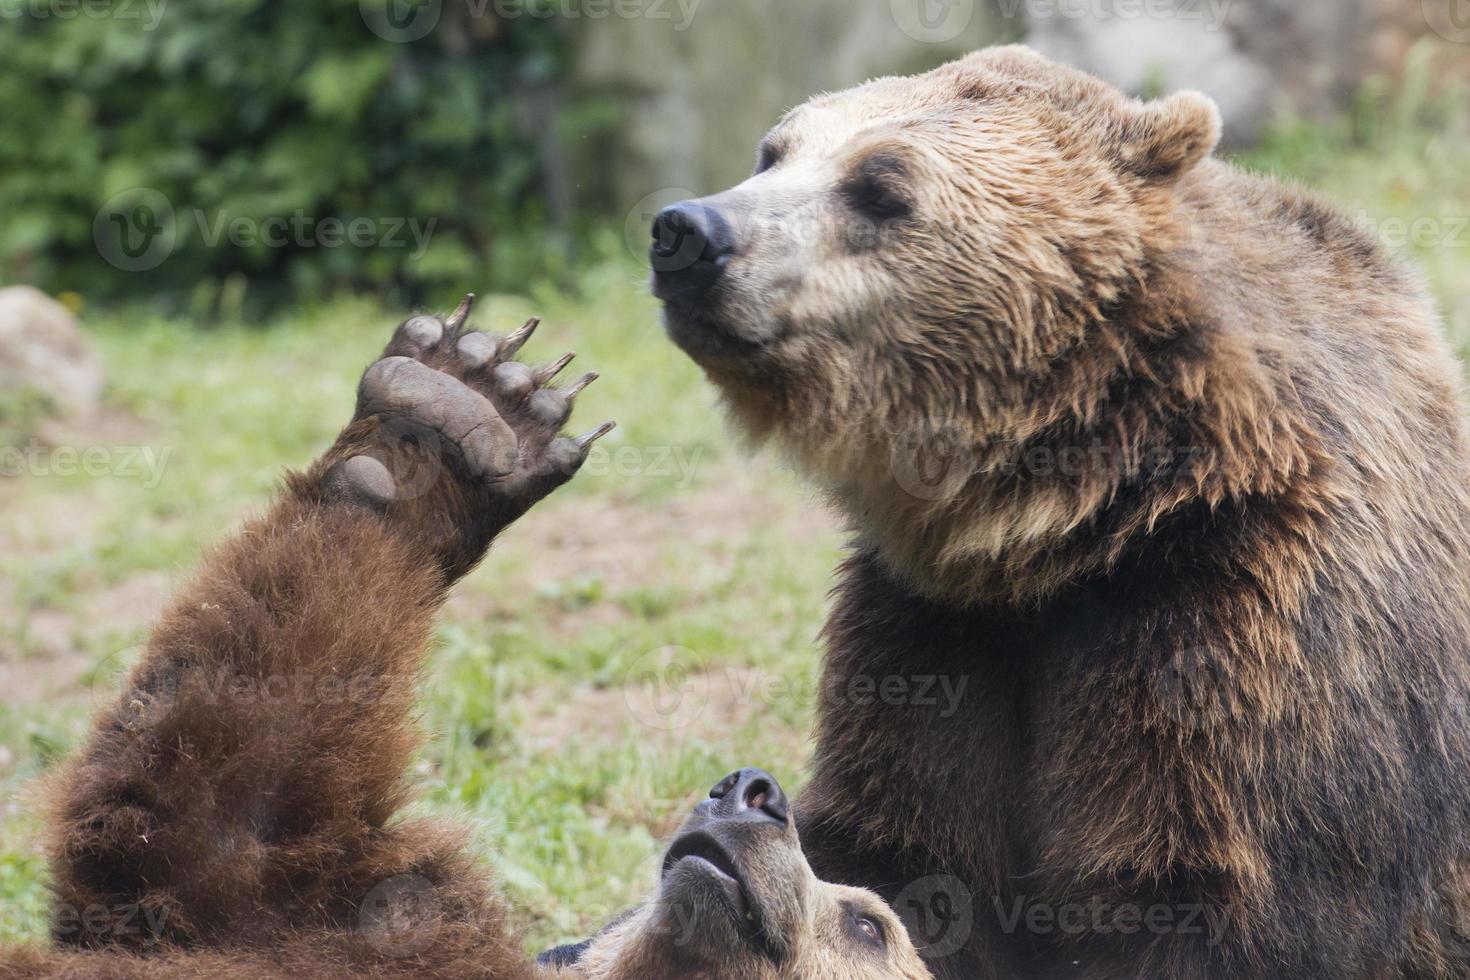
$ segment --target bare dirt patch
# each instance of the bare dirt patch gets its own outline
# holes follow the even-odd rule
[[[608,496],[574,499],[534,509],[496,549],[501,560],[519,560],[528,573],[512,595],[492,593],[471,583],[451,597],[447,613],[452,620],[509,619],[523,614],[525,597],[559,589],[569,582],[595,580],[602,595],[611,599],[637,589],[687,588],[725,577],[737,555],[756,529],[773,529],[789,540],[815,542],[829,534],[832,521],[817,502],[783,484],[773,488],[770,462],[733,461],[706,484],[654,505]],[[560,611],[542,624],[562,636],[614,621],[626,614],[615,602],[601,601]],[[694,582],[683,571],[698,572]]]
[[[12,705],[44,704],[56,706],[69,704],[92,696],[90,686],[100,670],[98,660],[109,660],[109,654],[127,656],[127,650],[98,650],[97,638],[137,635],[159,615],[171,589],[171,578],[163,573],[149,572],[134,576],[118,584],[78,595],[76,605],[63,609],[44,608],[19,614],[24,646],[0,642],[0,689],[6,702]]]
[[[86,686],[100,656],[96,640],[140,630],[156,617],[170,589],[170,576],[150,571],[117,583],[80,589],[55,605],[25,606],[13,583],[0,576],[0,655],[0,700],[12,705],[65,705],[90,696]],[[60,550],[87,545],[96,539],[107,514],[94,493],[53,490],[46,477],[47,453],[63,447],[78,451],[91,447],[123,447],[144,443],[154,430],[148,423],[125,411],[105,411],[83,419],[47,423],[22,457],[40,470],[0,479],[0,552],[12,569],[38,565]]]
[[[772,676],[757,668],[742,666],[716,666],[701,671],[661,673],[619,686],[578,685],[569,692],[544,690],[532,692],[513,706],[523,721],[518,729],[523,743],[533,751],[555,751],[564,748],[573,738],[593,744],[616,744],[632,739],[644,745],[675,745],[700,732],[723,733],[734,730],[760,708],[761,693],[769,688]]]

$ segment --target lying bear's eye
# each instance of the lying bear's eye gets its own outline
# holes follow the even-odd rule
[[[859,940],[875,948],[883,948],[886,944],[884,933],[882,928],[876,920],[855,911],[849,911],[849,924],[852,931]]]

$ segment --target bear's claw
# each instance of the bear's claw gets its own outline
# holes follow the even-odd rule
[[[564,392],[568,399],[573,399],[592,383],[599,379],[599,375],[595,372],[587,372],[569,387]]]
[[[616,422],[608,421],[594,429],[576,438],[575,443],[579,449],[584,450],[616,428]]]
[[[506,337],[501,347],[501,358],[508,359],[514,357],[531,337],[539,326],[541,321],[539,317],[531,317],[521,327]]]
[[[457,336],[464,328],[476,302],[476,294],[472,292],[466,294],[464,298],[456,309],[445,322],[445,327],[452,336]]]
[[[575,352],[568,352],[556,361],[538,370],[535,375],[535,381],[538,386],[547,384],[569,365],[576,356]]]

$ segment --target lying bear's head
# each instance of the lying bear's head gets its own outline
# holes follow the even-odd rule
[[[1143,103],[1105,83],[1016,47],[992,48],[919,77],[883,79],[811,101],[790,112],[761,142],[756,174],[734,189],[666,209],[654,224],[654,292],[665,302],[667,330],[715,381],[738,425],[758,442],[774,436],[916,579],[983,553],[993,558],[1018,539],[1038,538],[1074,523],[1085,502],[1074,489],[1017,493],[983,474],[1003,466],[1036,433],[1103,396],[1114,366],[1125,371],[1134,339],[1096,328],[1155,276],[1154,261],[1185,233],[1175,215],[1181,180],[1212,151],[1220,130],[1219,114],[1208,98],[1191,92]],[[959,450],[965,472],[926,473],[930,465]],[[1078,352],[1068,377],[1058,382],[1058,368]],[[988,516],[951,520],[972,505]],[[926,529],[934,529],[933,541],[915,540]]]
[[[802,852],[785,794],[768,772],[744,768],[721,781],[685,823],[665,853],[658,893],[649,904],[611,925],[583,949],[559,950],[545,958],[579,980],[644,980],[655,977],[688,977],[706,980],[923,980],[930,976],[897,916],[875,893],[817,881]]]

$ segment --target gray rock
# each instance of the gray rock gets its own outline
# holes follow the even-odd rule
[[[25,388],[33,389],[47,399],[63,417],[81,417],[95,412],[99,406],[104,379],[101,360],[94,346],[69,310],[42,292],[29,286],[17,286],[0,289],[0,393],[9,393]]]

